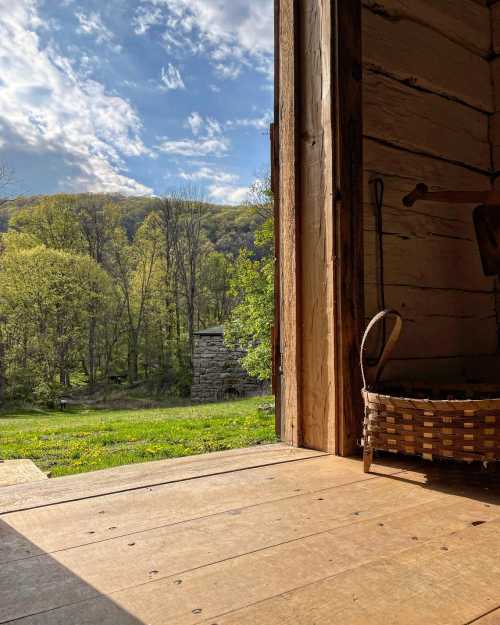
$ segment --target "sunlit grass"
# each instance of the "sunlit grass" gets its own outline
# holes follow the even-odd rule
[[[53,477],[84,472],[121,465],[244,447],[275,442],[274,415],[262,413],[258,406],[270,402],[271,398],[260,397],[240,401],[194,406],[132,410],[111,410],[72,409],[64,412],[52,411],[0,411],[0,459],[27,458],[33,460],[42,471],[50,472]]]

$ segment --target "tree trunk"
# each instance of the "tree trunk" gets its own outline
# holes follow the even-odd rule
[[[131,385],[138,380],[138,338],[137,333],[135,329],[129,328],[128,355],[128,380]]]
[[[194,351],[194,318],[195,314],[194,303],[191,298],[187,305],[187,314],[188,336],[189,346],[190,366],[192,366],[192,362]]]
[[[90,314],[89,325],[88,348],[88,381],[90,386],[94,386],[96,382],[96,347],[97,325],[97,321],[93,304],[91,305]]]
[[[0,338],[0,401],[5,398],[5,394],[7,382],[6,376],[5,359],[5,346],[4,342]]]
[[[69,387],[70,385],[70,376],[65,364],[66,363],[61,363],[59,367],[59,381],[61,386],[65,387]]]
[[[176,329],[176,344],[177,356],[179,365],[181,365],[183,360],[182,356],[181,335],[181,322],[180,311],[179,292],[177,282],[175,285],[175,307]]]

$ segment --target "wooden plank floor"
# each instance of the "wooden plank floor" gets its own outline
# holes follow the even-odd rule
[[[362,473],[361,462],[275,445],[267,447],[161,462],[0,489],[0,622],[28,625],[340,625],[467,625],[500,625],[500,489],[498,476],[446,465],[382,459],[369,476]]]

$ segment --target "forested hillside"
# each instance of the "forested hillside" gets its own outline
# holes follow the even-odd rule
[[[187,394],[189,390],[193,333],[199,328],[224,323],[241,300],[242,292],[234,283],[241,263],[256,262],[270,250],[254,244],[254,236],[268,217],[268,208],[216,206],[199,201],[186,191],[169,198],[134,198],[94,194],[33,197],[6,203],[1,209],[0,270],[0,394],[5,399],[27,398],[43,401],[55,399],[70,388],[124,378],[130,383],[146,379],[156,380],[162,391],[174,394]]]
[[[248,205],[238,206],[219,205],[202,202],[203,210],[202,230],[215,249],[226,254],[238,255],[240,248],[252,248],[255,231],[262,219],[258,212],[252,209]],[[157,210],[158,199],[144,197],[129,197],[117,195],[108,195],[90,194],[95,202],[108,203],[115,205],[121,216],[121,222],[131,240],[138,228],[148,214]],[[42,195],[18,198],[7,202],[2,207],[0,201],[0,233],[9,230],[9,223],[18,214],[25,209],[39,205],[45,199]],[[76,201],[86,201],[90,198],[88,193],[61,197],[70,197]]]

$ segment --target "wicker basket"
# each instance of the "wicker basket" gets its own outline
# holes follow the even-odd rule
[[[364,458],[364,471],[369,472],[374,450],[414,455],[429,459],[440,457],[470,462],[477,461],[487,462],[500,460],[500,399],[468,399],[464,400],[446,399],[421,399],[398,397],[377,392],[378,382],[383,369],[392,352],[401,332],[402,326],[401,316],[395,310],[385,310],[374,317],[368,326],[362,341],[361,354],[361,364],[364,387],[362,392],[365,405],[363,436]],[[365,349],[368,337],[375,326],[387,317],[394,317],[396,321],[379,361],[371,367],[367,367],[365,361]]]

